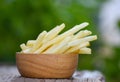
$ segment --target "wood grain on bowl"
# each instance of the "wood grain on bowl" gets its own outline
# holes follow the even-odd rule
[[[67,55],[60,54],[33,54],[17,53],[16,56],[16,63],[19,71],[21,75],[25,77],[40,78],[70,78],[76,69],[77,67],[78,59],[78,55],[74,54],[65,54]]]

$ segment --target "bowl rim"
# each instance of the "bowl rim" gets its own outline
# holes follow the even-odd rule
[[[41,55],[52,56],[60,56],[64,57],[62,56],[66,57],[70,56],[68,57],[73,56],[77,56],[79,54],[73,53],[61,54],[50,54],[52,53],[48,54],[50,53],[43,54],[31,53],[26,53],[20,52],[16,52],[16,55],[32,55],[41,56],[39,55],[43,56]]]

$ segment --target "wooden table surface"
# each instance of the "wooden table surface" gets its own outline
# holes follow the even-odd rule
[[[66,79],[39,79],[29,78],[21,77],[16,67],[14,66],[0,66],[0,82],[105,82],[105,79],[103,75],[98,71],[89,71],[85,70],[81,71],[77,71],[74,73],[72,78]]]

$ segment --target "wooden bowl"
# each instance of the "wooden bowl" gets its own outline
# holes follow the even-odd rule
[[[78,55],[74,54],[63,54],[65,55],[61,54],[38,54],[22,53],[17,53],[16,56],[16,63],[19,71],[21,75],[25,77],[40,78],[70,78],[76,69],[77,67],[78,59]]]

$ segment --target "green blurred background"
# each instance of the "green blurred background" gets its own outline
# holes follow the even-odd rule
[[[107,82],[119,82],[120,80],[120,54],[119,56],[120,51],[120,47],[112,47],[104,43],[104,42],[101,37],[101,35],[99,29],[99,20],[98,15],[99,15],[102,4],[106,2],[105,0],[0,0],[0,63],[3,64],[9,63],[10,64],[15,64],[15,53],[20,51],[20,49],[19,45],[22,43],[26,43],[27,39],[28,40],[36,39],[36,37],[41,31],[46,30],[48,31],[57,25],[61,25],[59,24],[64,23],[66,24],[66,29],[65,27],[64,31],[69,29],[73,26],[77,24],[79,24],[86,21],[90,23],[90,24],[87,28],[87,29],[92,31],[93,33],[98,35],[98,40],[91,43],[91,46],[93,50],[93,54],[91,55],[80,55],[79,61],[79,65],[78,70],[98,70],[102,72],[105,75]],[[109,51],[109,50],[113,50],[112,56]]]

